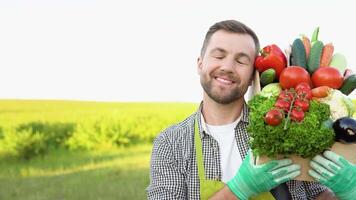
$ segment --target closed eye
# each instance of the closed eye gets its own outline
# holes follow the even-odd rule
[[[248,61],[241,59],[237,59],[236,62],[243,65],[248,65]]]
[[[244,53],[239,53],[235,58],[237,63],[244,65],[248,65],[251,64],[252,59],[246,54]]]
[[[214,58],[219,59],[219,60],[224,58],[224,56],[213,56]]]

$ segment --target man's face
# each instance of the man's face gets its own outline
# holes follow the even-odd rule
[[[247,34],[232,33],[221,30],[219,30],[212,35],[208,44],[204,55],[198,59],[198,72],[200,76],[201,84],[206,94],[217,103],[228,104],[240,99],[246,92],[251,82],[254,67],[253,67],[255,56],[255,46],[253,38]]]

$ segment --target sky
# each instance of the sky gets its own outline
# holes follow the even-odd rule
[[[246,0],[222,1],[154,0],[147,1],[141,0],[120,1],[114,0],[0,0],[0,99],[54,99],[112,101],[147,101],[198,102],[203,98],[196,67],[196,63],[205,34],[209,27],[216,22],[228,19],[239,20],[253,29],[259,37],[262,47],[273,43],[285,49],[301,34],[311,35],[315,27],[320,26],[319,39],[325,43],[332,42],[336,52],[344,54],[348,61],[348,67],[356,73],[356,56],[353,55],[356,44],[356,31],[353,25],[356,13],[351,0],[316,0],[312,1],[302,0],[297,1],[279,0]],[[349,96],[355,100],[355,92]]]

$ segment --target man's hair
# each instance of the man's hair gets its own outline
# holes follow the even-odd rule
[[[238,21],[234,20],[226,20],[224,21],[218,22],[211,26],[206,34],[201,51],[201,57],[203,57],[205,53],[208,44],[212,35],[216,32],[220,30],[223,30],[229,32],[235,33],[246,34],[250,35],[253,39],[255,44],[256,51],[256,55],[258,54],[260,46],[258,37],[257,36],[253,30],[244,24]]]

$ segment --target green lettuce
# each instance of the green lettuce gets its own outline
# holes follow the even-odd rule
[[[305,117],[303,121],[298,123],[296,122],[290,122],[287,130],[282,129],[286,119],[282,120],[281,124],[274,126],[267,125],[263,119],[265,115],[273,106],[276,101],[276,97],[267,98],[260,95],[257,95],[248,102],[250,112],[249,119],[249,124],[247,128],[250,138],[250,144],[254,153],[258,155],[265,155],[272,158],[278,155],[285,155],[296,154],[304,158],[308,157],[312,157],[323,152],[327,148],[331,147],[334,142],[335,135],[333,130],[323,125],[323,122],[330,118],[330,110],[329,105],[310,100],[310,106],[309,111],[305,113]]]

